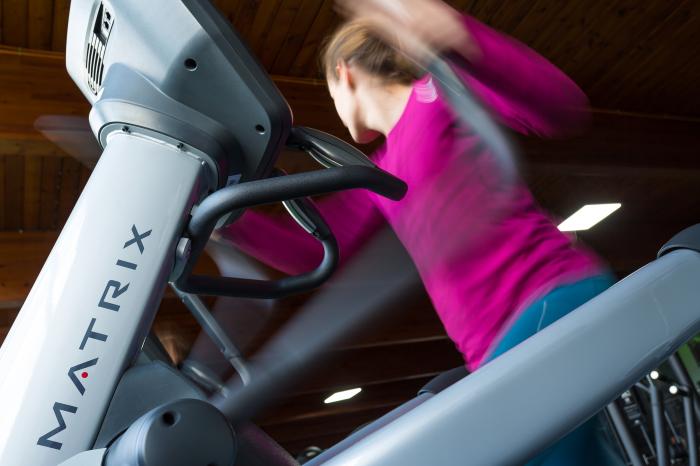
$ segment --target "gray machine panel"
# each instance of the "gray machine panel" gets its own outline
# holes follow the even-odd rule
[[[700,254],[690,250],[676,250],[662,257],[631,275],[607,291],[459,382],[323,463],[328,466],[352,466],[495,465],[514,465],[522,463],[585,421],[648,372],[670,356],[677,348],[700,330],[700,285]]]
[[[208,0],[123,0],[119,1],[97,0],[74,0],[70,14],[66,60],[69,73],[90,103],[94,105],[102,98],[102,83],[108,79],[112,65],[119,64],[142,76],[164,95],[226,128],[236,143],[217,141],[222,147],[239,146],[241,153],[231,155],[231,172],[225,175],[241,175],[242,180],[260,178],[268,173],[282,146],[286,143],[292,120],[291,112],[287,103],[250,51]],[[198,122],[190,115],[179,115],[175,112],[172,117],[196,126]],[[126,101],[137,107],[146,105],[130,94]],[[168,128],[151,128],[177,138]],[[113,84],[110,98],[116,98]]]

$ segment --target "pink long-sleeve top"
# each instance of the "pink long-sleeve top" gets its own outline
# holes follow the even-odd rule
[[[539,208],[527,188],[521,182],[507,195],[499,192],[480,138],[455,124],[455,118],[428,77],[416,82],[400,119],[371,159],[382,169],[406,181],[409,187],[406,197],[397,203],[362,190],[347,191],[323,199],[316,204],[338,239],[342,262],[350,258],[374,232],[388,222],[411,256],[445,328],[472,370],[479,366],[520,311],[556,287],[600,273],[605,267],[594,254],[578,247],[554,225],[551,219]],[[528,47],[468,17],[463,22],[480,53],[461,78],[502,123],[521,133],[543,136],[558,136],[584,123],[587,99],[580,89],[560,70]],[[321,262],[321,246],[289,218],[280,218],[249,211],[237,222],[220,233],[247,253],[282,271],[293,274],[309,270]]]

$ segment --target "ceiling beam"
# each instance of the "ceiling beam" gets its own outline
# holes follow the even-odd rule
[[[33,143],[44,140],[43,136],[34,129],[34,123],[41,115],[71,115],[86,116],[91,108],[69,76],[65,68],[65,53],[0,46],[0,141],[5,140],[12,154],[20,151],[14,145],[23,141]],[[332,133],[344,133],[342,126],[337,118],[328,119],[328,110],[333,108],[328,92],[323,82],[311,79],[272,76],[273,80],[285,96],[293,109],[296,124],[316,127]]]
[[[69,77],[65,68],[65,57],[63,53],[47,52],[37,50],[0,46],[0,139],[19,140],[42,140],[43,136],[34,129],[34,121],[40,116],[46,114],[87,115],[90,107]]]
[[[558,141],[519,137],[525,165],[540,165],[574,172],[590,170],[590,164],[606,169],[614,167],[621,171],[635,166],[640,170],[662,168],[699,170],[691,148],[700,146],[700,119],[665,115],[651,115],[595,108],[590,130],[576,138]],[[90,107],[65,71],[65,58],[64,53],[0,46],[0,154],[59,155],[64,154],[45,140],[32,126],[38,117],[49,114],[87,115]],[[290,104],[297,125],[311,126],[347,139],[349,135],[335,114],[334,108],[323,81],[313,79],[272,76],[273,80]]]
[[[625,173],[629,170],[639,170],[645,173],[657,170],[666,173],[673,170],[693,171],[696,175],[700,167],[697,160],[697,148],[700,144],[700,119],[696,119],[663,115],[654,115],[597,109],[593,109],[591,123],[588,130],[575,137],[562,140],[518,137],[526,162],[538,168],[558,168],[570,173],[587,173],[596,169],[613,170],[617,173]]]

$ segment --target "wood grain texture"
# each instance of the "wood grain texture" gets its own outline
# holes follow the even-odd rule
[[[53,19],[51,41],[51,50],[60,51],[65,51],[66,44],[67,28],[70,4],[70,0],[54,0],[53,11]]]
[[[41,201],[42,165],[42,158],[35,156],[30,156],[25,158],[24,176],[24,198],[23,221],[23,230],[30,231],[39,229],[39,220]]]
[[[27,0],[28,5],[27,10],[27,47],[35,49],[42,49],[46,50],[52,48],[52,34],[54,22],[54,0]]]
[[[19,47],[27,47],[28,10],[28,4],[27,0],[3,0],[2,7],[2,34],[3,44]]]

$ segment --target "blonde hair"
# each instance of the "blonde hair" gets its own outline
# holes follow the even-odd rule
[[[421,77],[423,72],[417,65],[376,35],[366,23],[361,21],[351,21],[343,24],[332,34],[327,38],[321,52],[321,69],[328,80],[332,77],[335,81],[339,78],[336,68],[339,61],[356,64],[366,71],[383,79],[389,84],[410,84]]]

